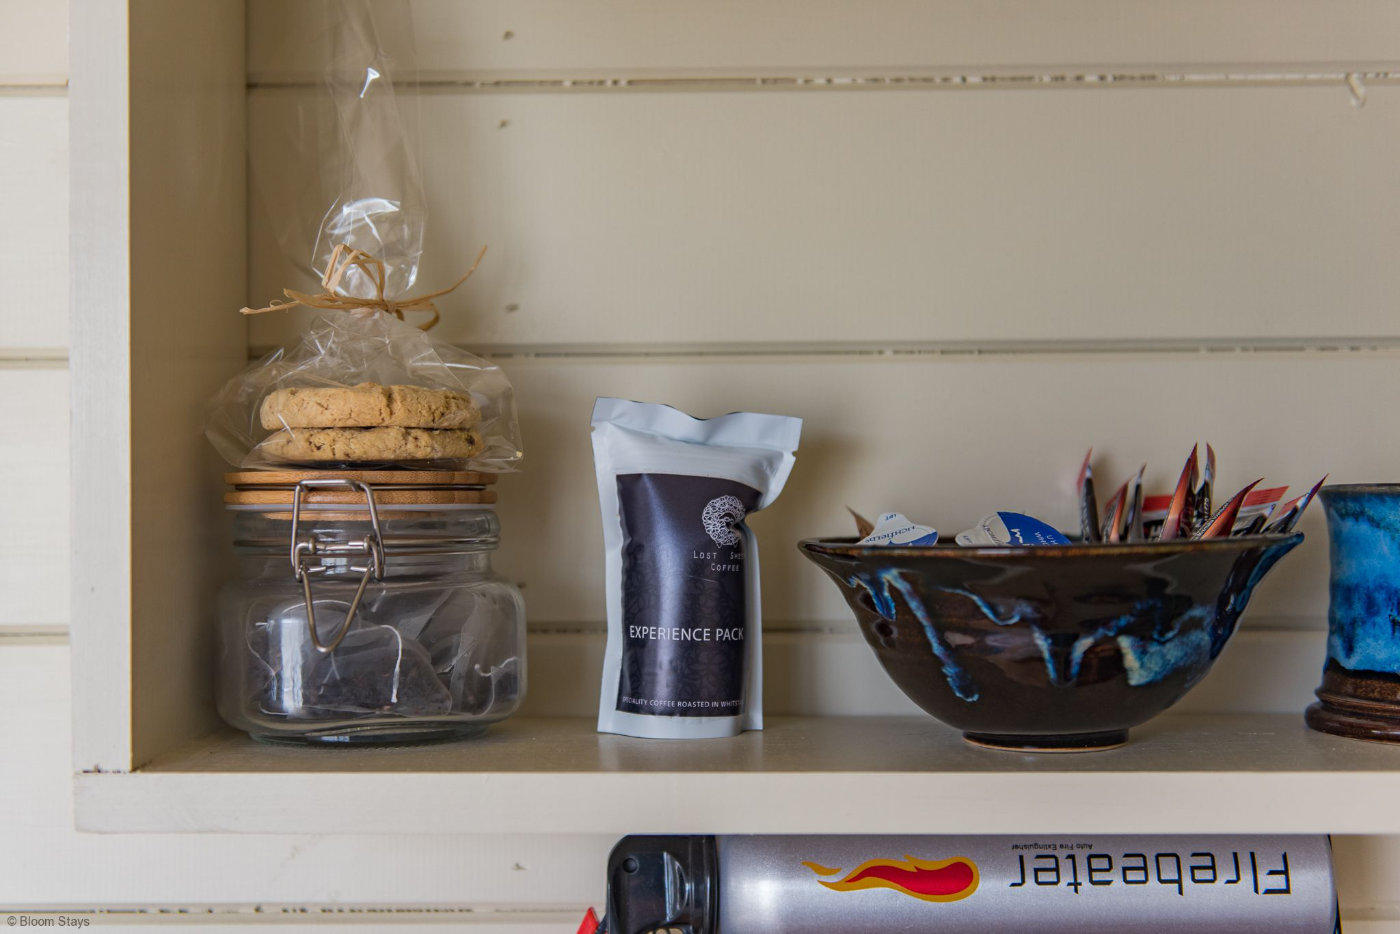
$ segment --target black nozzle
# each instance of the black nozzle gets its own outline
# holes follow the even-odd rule
[[[688,934],[715,934],[718,914],[718,857],[716,841],[713,836],[662,836],[637,835],[623,838],[613,849],[608,860],[607,924],[609,934],[647,934],[659,928],[679,929]]]

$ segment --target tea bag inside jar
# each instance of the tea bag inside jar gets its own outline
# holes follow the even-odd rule
[[[320,719],[390,714],[409,716],[440,715],[452,711],[451,696],[434,674],[431,659],[421,645],[389,625],[364,623],[352,627],[333,653],[320,653],[310,642],[304,605],[287,607],[284,613],[255,627],[249,647],[263,676],[249,685],[260,693],[259,706],[265,712],[298,719]],[[318,629],[329,632],[342,626],[349,603],[327,600],[315,603]],[[261,635],[262,646],[250,644]]]

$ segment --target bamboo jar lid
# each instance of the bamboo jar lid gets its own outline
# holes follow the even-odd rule
[[[301,503],[311,506],[342,505],[364,505],[364,494],[347,484],[364,484],[372,489],[378,507],[492,504],[496,502],[496,492],[486,488],[496,481],[496,475],[461,471],[324,471],[308,470],[304,471],[241,471],[224,474],[224,479],[233,489],[225,493],[224,502],[231,506],[292,506],[297,486],[304,481],[343,481],[348,485],[307,486],[302,491]]]

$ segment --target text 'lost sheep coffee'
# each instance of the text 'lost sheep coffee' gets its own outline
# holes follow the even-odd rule
[[[603,398],[596,402],[593,417],[593,442],[605,536],[608,631],[598,725],[600,731],[655,738],[697,738],[727,736],[762,727],[759,651],[761,627],[758,557],[755,539],[743,519],[776,499],[792,468],[801,428],[800,418],[737,412],[709,420],[696,419],[668,406]]]

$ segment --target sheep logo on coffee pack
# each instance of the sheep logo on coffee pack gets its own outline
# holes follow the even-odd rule
[[[746,514],[745,507],[739,499],[731,495],[724,495],[711,500],[705,507],[702,514],[702,520],[705,531],[717,546],[732,546],[740,543],[740,536],[734,526],[743,520]]]

